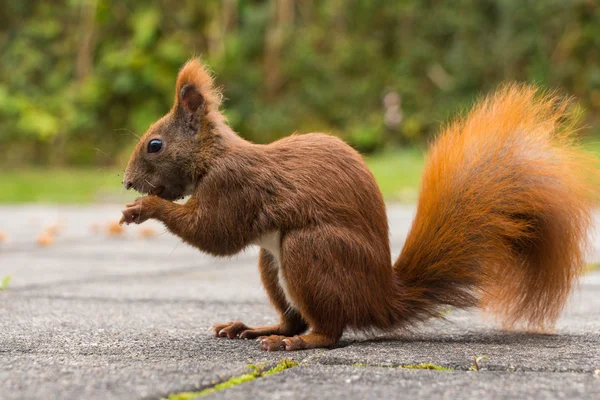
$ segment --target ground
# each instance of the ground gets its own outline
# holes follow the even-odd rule
[[[233,385],[210,395],[222,398],[321,398],[336,399],[384,397],[470,399],[484,398],[585,399],[600,398],[600,375],[593,373],[600,368],[600,270],[589,272],[570,301],[553,334],[512,333],[500,330],[495,322],[477,312],[448,311],[445,321],[433,321],[415,331],[375,337],[347,334],[335,349],[266,353],[253,341],[216,339],[209,328],[213,323],[240,319],[249,324],[263,324],[277,321],[258,280],[255,248],[231,259],[212,259],[181,243],[157,224],[129,227],[120,235],[108,236],[106,223],[119,218],[120,206],[36,206],[0,206],[0,231],[7,236],[0,243],[0,279],[10,276],[0,293],[0,399],[63,399],[157,399],[184,392],[198,392],[252,371],[248,365],[267,371],[282,359],[295,360],[299,365],[237,385]],[[389,206],[393,254],[398,255],[414,211],[412,207]],[[587,258],[592,262],[600,260],[598,242]],[[474,371],[474,358],[479,356],[479,371]],[[429,370],[438,366],[454,370]]]

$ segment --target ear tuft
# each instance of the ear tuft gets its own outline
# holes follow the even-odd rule
[[[194,112],[201,107],[207,111],[218,111],[221,101],[221,95],[218,89],[214,87],[213,79],[211,75],[203,65],[199,59],[191,59],[182,67],[178,75],[176,87],[176,95],[175,102],[177,107],[178,103],[190,111]]]
[[[195,113],[204,103],[204,99],[202,95],[198,92],[194,85],[190,83],[183,86],[180,91],[180,101],[184,108],[190,112]]]

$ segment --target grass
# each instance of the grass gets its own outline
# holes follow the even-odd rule
[[[600,141],[591,139],[590,140],[586,140],[583,144],[584,149],[593,155],[597,157],[600,157]]]
[[[172,394],[161,400],[190,400],[199,397],[203,397],[234,386],[257,379],[258,378],[275,374],[298,365],[298,363],[288,359],[284,359],[279,361],[277,365],[265,371],[263,369],[263,365],[248,365],[247,367],[252,370],[252,372],[233,377],[212,387],[200,391],[192,392],[183,392]]]
[[[34,202],[53,203],[88,203],[100,200],[104,197],[118,199],[122,192],[121,187],[121,173],[115,169],[60,169],[26,168],[24,169],[3,171],[0,181],[0,203],[30,203]]]
[[[54,203],[87,203],[101,201],[121,202],[134,198],[134,195],[124,192],[121,185],[122,172],[116,168],[84,169],[26,168],[22,169],[3,171],[0,181],[0,203],[29,203],[33,202]],[[417,200],[420,180],[424,165],[424,154],[420,149],[396,149],[364,157],[374,175],[386,200],[413,203]],[[587,141],[583,147],[600,158],[600,142]]]
[[[121,184],[122,172],[115,168],[86,169],[66,168],[30,168],[3,171],[0,181],[0,203],[51,203],[58,204],[63,203],[82,204],[100,201],[122,202],[133,196],[123,191]],[[412,201],[416,200],[417,189],[423,165],[423,154],[416,150],[400,150],[383,153],[379,155],[367,157],[367,161],[387,199],[396,200]]]
[[[591,272],[596,270],[600,269],[600,263],[597,263],[593,264],[588,264],[584,270],[585,273]]]
[[[420,150],[414,149],[407,149],[403,150],[388,151],[377,155],[365,157],[366,162],[374,175],[385,198],[389,200],[395,200],[405,202],[416,202],[418,195],[418,189],[422,172],[424,167],[424,154]]]

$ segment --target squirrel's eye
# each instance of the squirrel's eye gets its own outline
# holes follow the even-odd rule
[[[152,139],[148,144],[148,150],[147,148],[148,153],[155,153],[160,151],[162,147],[163,144],[161,140],[157,139]]]

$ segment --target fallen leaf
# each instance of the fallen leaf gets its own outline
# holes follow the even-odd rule
[[[118,221],[113,221],[109,223],[107,227],[107,231],[110,236],[120,236],[123,234],[124,230],[122,226],[120,225]]]
[[[54,237],[46,232],[42,232],[37,238],[36,241],[40,246],[44,246],[44,247],[52,245],[54,242]]]
[[[153,228],[149,227],[142,227],[138,232],[139,237],[144,238],[150,238],[156,236],[157,233],[156,232]]]
[[[49,235],[52,236],[56,236],[60,231],[62,229],[60,225],[56,224],[54,224],[45,228],[45,232]]]

